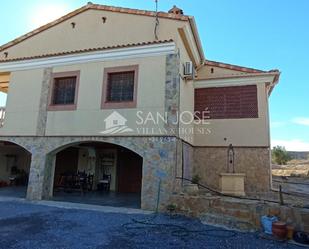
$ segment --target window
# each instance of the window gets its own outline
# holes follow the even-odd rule
[[[55,73],[53,76],[52,84],[51,88],[50,101],[49,110],[74,110],[76,109],[77,99],[79,80],[79,71],[77,72],[76,72]]]
[[[65,105],[74,104],[75,96],[76,81],[76,77],[65,77],[63,78],[55,78],[54,81],[53,95],[52,104],[55,105]]]
[[[200,113],[206,109],[210,112],[208,115],[210,119],[229,119],[252,118],[258,118],[258,108],[257,93],[257,89],[256,85],[249,85],[245,86],[220,87],[206,88],[195,89],[195,111]],[[201,115],[196,115],[201,117]]]
[[[108,73],[107,88],[107,101],[110,102],[122,102],[133,101],[134,93],[134,76],[135,72],[134,71],[130,71],[128,72],[112,73]]]
[[[138,66],[128,66],[126,67],[106,68],[104,71],[103,94],[102,103],[102,108],[132,108],[136,107],[137,88],[138,70]]]

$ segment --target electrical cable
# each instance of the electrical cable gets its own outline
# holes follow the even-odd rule
[[[158,209],[160,200],[161,186],[161,177],[158,184],[158,190],[156,204],[156,210],[154,214],[143,220],[138,220],[133,218],[130,222],[123,224],[122,227],[128,232],[130,236],[135,236],[139,235],[138,231],[144,232],[148,227],[152,231],[155,229],[160,232],[165,234],[168,233],[172,236],[181,238],[196,235],[205,236],[209,236],[219,238],[230,238],[236,236],[236,232],[230,230],[220,229],[219,228],[215,229],[202,229],[198,230],[190,229],[187,226],[168,223],[155,222],[156,218],[158,218]]]
[[[263,199],[261,198],[257,198],[237,196],[225,194],[222,193],[207,186],[203,185],[199,183],[197,184],[200,188],[201,187],[220,196],[229,197],[240,199],[248,200],[259,201],[274,203],[275,203],[279,204],[280,202],[279,201]],[[188,181],[192,183],[192,180],[185,178],[180,177],[176,177],[176,179],[184,180]],[[308,207],[302,207],[305,209],[309,209]],[[288,194],[289,193],[283,192],[281,193],[286,194]],[[285,206],[287,206],[286,203]]]
[[[148,228],[152,230],[155,229],[160,232],[165,234],[168,233],[172,236],[178,237],[182,238],[196,235],[205,236],[209,236],[219,238],[225,238],[225,239],[234,237],[238,234],[234,231],[228,230],[216,228],[217,229],[191,229],[187,227],[189,226],[167,223],[162,223],[158,222],[158,223],[154,222],[158,216],[156,215],[150,220],[144,221],[140,220],[132,219],[132,222],[126,223],[121,225],[126,229],[130,236],[135,236],[139,235],[139,230],[144,231]]]
[[[154,31],[155,39],[157,40],[159,39],[158,36],[157,32],[159,24],[158,11],[158,0],[155,0],[156,6],[156,14],[155,19],[156,17],[155,23],[155,27]]]

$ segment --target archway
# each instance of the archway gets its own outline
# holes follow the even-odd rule
[[[110,206],[140,208],[141,202],[142,172],[143,158],[133,151],[119,145],[103,142],[92,141],[88,142],[83,141],[63,146],[55,150],[52,154],[53,169],[52,190],[53,200],[83,203]]]
[[[12,142],[4,141],[0,141],[0,196],[16,197],[20,198],[24,198],[26,197],[31,161],[31,153],[24,148]]]

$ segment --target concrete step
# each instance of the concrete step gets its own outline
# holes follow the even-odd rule
[[[252,232],[256,231],[256,229],[252,223],[243,219],[236,218],[233,216],[209,212],[204,214],[200,217],[201,222],[204,224],[230,229],[242,231],[248,231]]]

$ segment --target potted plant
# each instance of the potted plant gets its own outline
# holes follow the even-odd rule
[[[201,178],[200,176],[196,174],[196,175],[193,176],[191,180],[191,183],[186,183],[184,186],[185,192],[191,194],[196,194],[199,190],[198,183],[200,182]]]
[[[177,205],[173,203],[172,203],[168,205],[167,206],[166,208],[169,214],[169,215],[173,216],[171,215],[175,215],[177,207]]]
[[[201,177],[200,176],[196,174],[196,175],[193,176],[191,181],[193,185],[194,184],[197,184],[198,185],[201,179]]]

